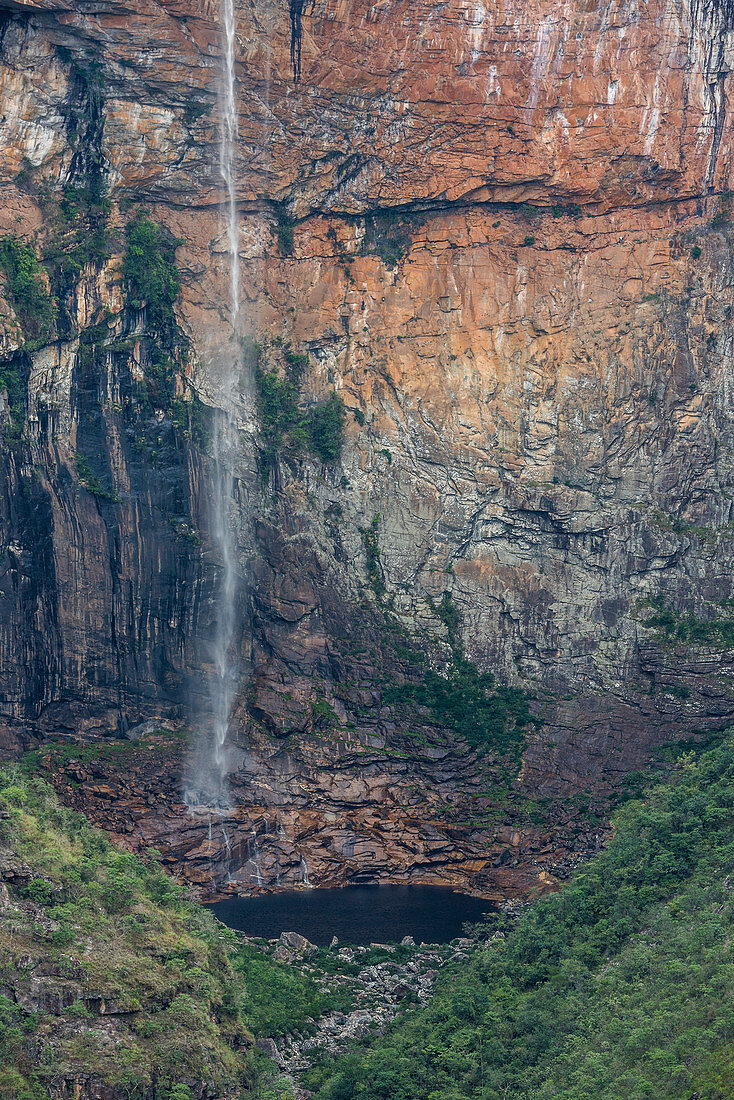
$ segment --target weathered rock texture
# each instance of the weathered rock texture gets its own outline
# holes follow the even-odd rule
[[[385,617],[368,583],[363,530],[376,522],[384,603],[435,662],[448,653],[446,628],[434,610],[445,592],[459,611],[464,649],[477,665],[532,693],[545,723],[530,735],[512,798],[563,797],[588,788],[600,797],[659,743],[732,722],[734,653],[721,635],[698,630],[696,643],[645,626],[644,599],[696,621],[730,616],[734,483],[732,456],[732,256],[727,197],[732,154],[731,76],[734,12],[728,0],[583,3],[348,4],[319,0],[303,16],[301,82],[292,80],[288,5],[237,4],[242,337],[258,340],[277,364],[277,338],[311,355],[305,400],[336,387],[351,411],[342,459],[334,469],[304,458],[282,461],[267,487],[257,477],[257,410],[244,372],[236,511],[242,559],[241,681],[231,779],[237,859],[224,830],[182,810],[176,766],[163,780],[147,764],[131,797],[129,826],[117,786],[76,795],[110,824],[191,863],[191,877],[205,884],[211,849],[240,885],[291,883],[308,871],[316,884],[372,873],[395,880],[453,881],[495,894],[509,888],[492,869],[508,836],[489,844],[470,824],[477,790],[488,814],[498,789],[497,760],[482,761],[429,722],[423,746],[380,694],[402,663],[378,641]],[[121,413],[145,364],[145,320],[123,302],[115,258],[84,270],[69,294],[70,332],[52,345],[26,355],[8,304],[2,347],[28,368],[27,436],[3,454],[0,696],[8,751],[54,733],[102,737],[151,720],[201,721],[218,568],[206,536],[207,458],[163,417],[137,451]],[[183,242],[180,319],[193,343],[188,382],[210,405],[218,402],[218,358],[232,351],[226,310],[228,265],[218,206],[216,94],[222,45],[216,4],[145,0],[67,5],[42,0],[1,6],[2,231],[46,239],[38,187],[59,188],[80,172],[79,147],[96,141],[121,238],[128,202],[142,202]],[[140,339],[126,359],[105,353],[85,381],[75,340],[107,307],[116,338]],[[82,140],[71,122],[81,66],[101,68],[105,95],[98,126]],[[112,500],[91,495],[81,483],[72,453],[85,447],[113,488]],[[436,829],[434,809],[454,799],[453,825]],[[541,872],[512,856],[521,890]],[[251,860],[253,832],[264,853],[258,869]]]

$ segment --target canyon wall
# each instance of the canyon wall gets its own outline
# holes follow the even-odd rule
[[[732,379],[731,80],[734,10],[728,0],[652,0],[648,3],[515,2],[237,4],[241,332],[229,328],[227,246],[219,208],[217,93],[223,41],[214,2],[0,3],[1,232],[52,252],[63,190],[99,177],[106,188],[109,253],[86,261],[60,289],[66,319],[47,340],[28,341],[8,290],[3,308],[2,354],[23,381],[23,428],[3,445],[0,587],[0,740],[7,755],[56,739],[129,739],[118,753],[43,758],[67,797],[134,844],[153,844],[204,888],[331,884],[355,878],[454,882],[498,898],[549,883],[600,836],[581,811],[589,799],[602,810],[622,776],[645,762],[654,746],[725,726],[734,718]],[[207,529],[211,478],[205,435],[183,427],[149,384],[143,409],[139,386],[151,374],[151,321],[144,304],[129,302],[121,272],[126,226],[142,205],[175,241],[182,289],[175,313],[190,345],[175,382],[177,400],[217,406],[223,358],[242,355],[241,437],[234,510],[241,564],[238,649],[241,688],[234,718],[229,815],[189,814],[181,802],[182,730],[206,725],[206,688],[219,568]],[[531,697],[522,757],[470,745],[430,707],[401,707],[394,686],[417,680],[418,652],[437,671],[451,663],[453,655]],[[254,342],[261,365],[282,372],[288,354],[308,355],[300,402],[313,405],[335,390],[347,408],[344,445],[337,463],[286,451],[264,475]]]

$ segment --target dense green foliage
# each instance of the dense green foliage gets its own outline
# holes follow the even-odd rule
[[[421,681],[387,687],[382,694],[386,704],[411,704],[428,708],[432,721],[451,729],[474,747],[491,747],[501,749],[517,747],[522,740],[523,730],[535,721],[530,712],[528,696],[520,689],[497,685],[493,674],[480,672],[474,664],[461,656],[456,656],[444,675],[426,668]]]
[[[146,308],[148,344],[145,365],[145,381],[136,385],[133,400],[127,408],[128,419],[135,425],[135,447],[155,466],[175,464],[179,460],[178,451],[182,437],[194,440],[203,448],[208,444],[211,428],[211,412],[183,380],[182,364],[188,356],[189,344],[177,321],[174,307],[180,295],[180,277],[175,254],[181,241],[172,237],[166,229],[152,221],[145,211],[140,211],[126,229],[126,248],[123,265],[127,304],[134,309]],[[148,419],[152,408],[162,410],[168,414],[176,431],[169,437]],[[128,357],[132,347],[126,340],[108,346],[113,354]]]
[[[241,1007],[249,1027],[256,1037],[271,1037],[294,1030],[307,1031],[313,1026],[313,1021],[325,1012],[343,1007],[337,994],[322,991],[314,980],[295,968],[275,963],[263,952],[253,947],[243,946],[231,954],[232,967],[242,980]]]
[[[189,1089],[206,1082],[212,1095],[233,1096],[260,1076],[259,1096],[269,1096],[266,1067],[252,1057],[245,1022],[249,1009],[259,1026],[267,986],[277,991],[284,970],[263,956],[257,969],[257,988],[250,992],[243,977],[242,953],[235,950],[235,968],[227,956],[240,942],[158,867],[154,854],[145,861],[117,848],[81,816],[60,806],[50,788],[41,780],[11,767],[0,770],[0,850],[4,864],[21,869],[11,887],[10,906],[0,907],[0,986],[25,1000],[35,996],[30,980],[47,986],[52,1003],[55,989],[71,990],[76,999],[57,1012],[27,1011],[9,998],[0,997],[0,1094],[4,1100],[40,1100],[78,1073],[92,1073],[131,1100],[165,1100],[189,1096]],[[312,1007],[310,986],[301,994],[298,975],[288,976],[287,1001]],[[100,1002],[107,1004],[107,1015],[100,1015]]]
[[[294,229],[295,223],[289,216],[283,206],[278,206],[276,213],[276,233],[279,249],[284,255],[288,255],[292,254],[294,246]]]
[[[380,564],[379,533],[380,513],[376,513],[368,527],[361,529],[362,538],[365,552],[366,568],[370,586],[379,600],[386,594],[386,587]]]
[[[61,302],[74,287],[84,267],[88,264],[101,264],[111,257],[108,227],[110,204],[100,178],[95,177],[92,182],[81,186],[66,186],[59,200],[52,201],[49,197],[41,198],[45,218],[50,225],[51,233],[44,249],[44,262]]]
[[[293,456],[309,451],[327,464],[336,462],[340,456],[344,432],[345,410],[342,398],[332,391],[325,401],[309,408],[303,408],[300,403],[301,382],[308,364],[308,356],[294,352],[289,347],[283,350],[284,369],[281,374],[275,369],[264,369],[261,362],[261,349],[255,345],[252,365],[258,400],[261,440],[260,455],[263,474],[267,476],[280,455]]]
[[[285,351],[285,369],[282,377],[277,371],[263,369],[258,358],[254,371],[261,425],[261,460],[264,470],[268,471],[276,463],[279,453],[297,453],[304,449],[307,439],[305,417],[298,405],[301,379],[304,367],[304,357]]]
[[[734,749],[730,741],[696,759],[689,755],[678,762],[673,780],[655,787],[644,800],[625,804],[615,815],[615,836],[604,853],[584,867],[561,893],[542,899],[502,938],[490,940],[471,962],[443,978],[430,1005],[406,1016],[367,1049],[310,1074],[310,1084],[320,1087],[319,1100],[554,1100],[688,1100],[693,1096],[714,1100],[731,1097],[734,1080],[734,848]]]
[[[173,238],[165,229],[154,222],[144,213],[140,213],[126,228],[127,245],[123,263],[123,271],[128,302],[134,309],[146,307],[149,327],[159,338],[166,347],[173,348],[182,345],[175,314],[174,307],[180,293],[180,281],[175,256],[176,249],[181,242]]]
[[[48,337],[55,319],[55,306],[43,278],[43,274],[33,245],[11,236],[0,239],[0,268],[5,276],[9,297],[20,322],[25,340],[32,343]]]
[[[11,359],[0,364],[0,390],[5,390],[7,394],[12,428],[17,429],[23,424],[25,416],[26,386],[16,359]]]
[[[309,410],[309,442],[311,451],[320,457],[325,464],[332,463],[338,460],[341,451],[346,413],[342,398],[332,391],[326,401]]]

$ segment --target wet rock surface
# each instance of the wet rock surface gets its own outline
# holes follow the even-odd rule
[[[345,759],[344,746],[311,738],[288,751],[286,771],[280,771],[278,753],[258,759],[271,761],[239,791],[233,786],[231,810],[191,812],[181,801],[182,772],[187,756],[187,742],[174,735],[158,734],[142,742],[80,747],[65,745],[40,751],[38,763],[65,801],[113,833],[134,850],[158,849],[170,871],[196,885],[204,898],[312,886],[331,887],[370,882],[451,886],[496,901],[557,888],[583,855],[600,849],[606,834],[602,818],[610,804],[602,799],[592,804],[601,819],[588,823],[589,803],[548,802],[542,815],[529,814],[527,800],[510,790],[510,802],[499,811],[493,789],[478,795],[478,784],[463,779],[467,759],[462,749],[442,764],[442,797],[426,802],[423,789],[432,790],[435,774],[421,769],[405,754],[396,772],[377,758],[371,764],[372,787],[364,781],[365,763],[357,742]],[[356,797],[344,797],[348,783],[357,788]]]

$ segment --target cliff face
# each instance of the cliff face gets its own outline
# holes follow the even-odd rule
[[[244,352],[235,512],[240,558],[240,689],[231,785],[236,805],[227,819],[188,816],[180,800],[180,745],[136,740],[135,768],[84,757],[67,795],[134,843],[156,843],[201,883],[228,876],[240,885],[336,882],[355,875],[454,881],[500,896],[562,871],[570,848],[596,843],[559,804],[524,818],[526,800],[568,798],[583,789],[602,805],[612,785],[659,743],[730,723],[734,714],[732,580],[732,263],[729,199],[733,10],[728,2],[474,4],[347,4],[317,1],[309,8],[237,3],[242,344],[260,343],[266,365],[281,368],[283,345],[309,356],[301,400],[312,403],[334,388],[348,407],[345,444],[337,465],[284,454],[264,485],[256,458],[262,425]],[[53,251],[62,189],[101,177],[109,195],[110,252],[87,260],[60,288],[66,319],[49,338],[28,343],[8,289],[1,349],[23,384],[23,432],[3,449],[0,674],[4,749],[12,753],[49,735],[118,736],[143,723],[203,724],[219,566],[209,535],[210,472],[205,437],[181,428],[151,389],[141,410],[139,384],[151,367],[151,317],[126,298],[119,270],[131,204],[142,203],[176,239],[182,290],[176,313],[192,350],[175,383],[178,398],[221,403],[221,360],[233,356],[216,147],[221,38],[216,4],[143,2],[64,5],[45,0],[1,5],[2,231]],[[529,728],[520,769],[504,754],[477,755],[428,709],[405,710],[386,689],[418,675],[407,645],[440,669],[457,645],[477,667],[530,694],[541,724]]]

